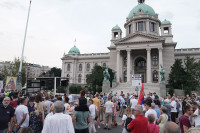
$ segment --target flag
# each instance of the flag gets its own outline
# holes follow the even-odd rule
[[[142,86],[139,97],[138,102],[139,105],[142,105],[144,100],[144,86],[142,82]]]

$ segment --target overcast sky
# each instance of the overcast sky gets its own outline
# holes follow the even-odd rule
[[[137,5],[137,0],[32,0],[32,5],[31,10],[26,44],[24,56],[25,56],[27,62],[43,65],[61,67],[62,63],[60,58],[72,48],[76,37],[77,42],[76,45],[79,49],[81,53],[90,53],[109,52],[107,48],[110,44],[111,34],[111,30],[117,23],[123,31],[123,38],[125,35],[124,24],[131,9]],[[146,4],[150,5],[159,15],[159,19],[162,21],[166,18],[172,22],[172,30],[174,37],[174,41],[178,43],[176,48],[195,48],[200,47],[200,7],[199,9],[200,1],[198,0],[146,0]],[[0,0],[0,61],[10,61],[17,57],[21,57],[21,50],[23,42],[24,33],[28,10],[29,0]]]

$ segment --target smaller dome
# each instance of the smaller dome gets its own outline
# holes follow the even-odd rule
[[[75,46],[73,47],[72,47],[68,53],[69,54],[80,54],[80,53],[79,49]]]
[[[170,25],[171,23],[171,22],[165,19],[166,20],[162,21],[162,25]]]
[[[116,26],[111,29],[113,30],[121,30],[121,29],[117,24]]]

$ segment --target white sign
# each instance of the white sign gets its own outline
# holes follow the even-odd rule
[[[134,74],[136,75],[132,75],[132,86],[139,86],[137,87],[142,86],[142,79],[141,81],[142,77],[141,74]]]
[[[0,93],[3,88],[3,81],[0,81]]]

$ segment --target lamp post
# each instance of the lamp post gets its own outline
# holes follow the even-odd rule
[[[29,16],[30,12],[31,4],[32,1],[30,0],[29,8],[28,13],[26,25],[24,38],[22,50],[20,64],[19,70],[17,76],[17,80],[16,87],[17,89],[21,89],[22,87],[22,79],[21,75],[22,65],[23,60],[24,50],[26,39],[27,30],[28,26]]]

